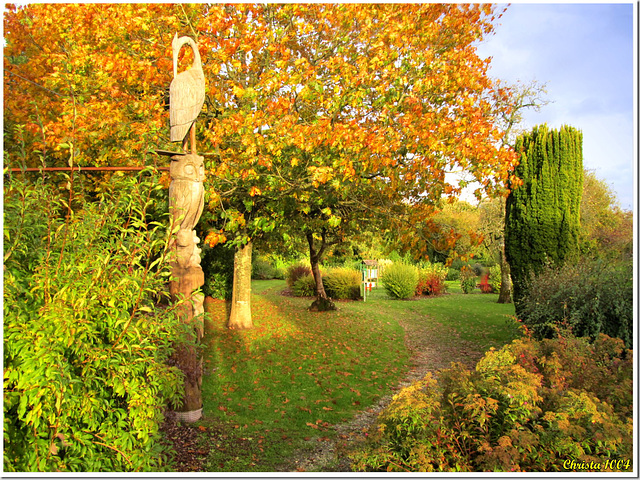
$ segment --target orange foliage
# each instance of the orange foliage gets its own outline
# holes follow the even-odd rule
[[[174,34],[193,36],[198,41],[207,83],[207,100],[198,124],[198,146],[206,155],[209,188],[241,210],[243,199],[252,198],[252,216],[269,204],[267,215],[289,221],[292,214],[268,201],[273,198],[289,198],[305,216],[330,206],[332,215],[317,216],[326,224],[346,228],[349,224],[343,205],[354,200],[389,212],[412,206],[412,215],[425,218],[434,212],[429,205],[442,196],[456,196],[460,189],[445,181],[444,172],[463,168],[489,192],[503,188],[516,161],[513,151],[500,147],[503,133],[496,125],[495,98],[509,95],[507,90],[496,86],[487,74],[489,61],[477,57],[475,43],[491,33],[497,13],[493,5],[435,4],[311,4],[247,5],[97,4],[65,5],[32,4],[25,7],[10,7],[5,16],[5,124],[10,132],[5,144],[11,164],[22,160],[38,166],[41,155],[49,165],[71,160],[80,164],[149,164],[148,152],[158,148],[169,149],[165,92],[171,80],[171,40]],[[19,145],[27,146],[24,159]],[[219,201],[206,204],[218,209]]]

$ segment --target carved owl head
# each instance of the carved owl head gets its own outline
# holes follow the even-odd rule
[[[196,155],[180,155],[172,157],[170,168],[170,175],[173,180],[188,180],[196,182],[203,182],[205,174],[204,168],[203,157]]]

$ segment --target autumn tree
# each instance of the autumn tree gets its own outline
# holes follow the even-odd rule
[[[207,205],[210,215],[202,220],[222,224],[207,235],[209,244],[226,239],[240,249],[267,233],[298,235],[316,241],[314,260],[322,261],[322,241],[344,238],[363,228],[360,218],[374,218],[387,230],[413,224],[432,213],[432,206],[442,195],[455,196],[460,188],[444,180],[446,171],[465,169],[488,193],[502,189],[515,160],[511,151],[496,148],[504,132],[496,126],[495,97],[507,94],[486,75],[489,61],[478,58],[474,45],[492,32],[492,23],[499,14],[492,5],[434,4],[388,5],[216,5],[135,5],[32,6],[15,10],[5,20],[8,50],[5,60],[5,93],[11,100],[11,154],[19,152],[22,139],[29,145],[30,162],[39,162],[37,151],[46,151],[47,161],[132,163],[153,161],[145,152],[159,148],[169,148],[164,97],[171,73],[171,37],[188,34],[198,42],[207,84],[207,97],[198,132],[198,145],[207,162]],[[47,97],[32,105],[27,98]],[[25,88],[35,95],[18,95]]]
[[[565,126],[558,130],[549,129],[545,124],[535,128],[529,133],[519,136],[516,142],[516,150],[520,155],[520,162],[514,173],[524,182],[522,186],[512,190],[506,202],[505,249],[510,266],[514,285],[514,300],[516,307],[526,288],[526,283],[531,275],[538,274],[548,261],[558,266],[577,253],[580,227],[580,203],[582,192],[582,133],[573,127]]]
[[[356,230],[357,220],[375,211],[374,217],[389,215],[391,204],[401,208],[404,202],[420,203],[445,190],[455,194],[455,188],[445,183],[443,170],[454,163],[473,172],[489,189],[507,178],[513,157],[507,152],[497,152],[492,145],[501,134],[494,126],[488,96],[494,87],[485,75],[488,63],[476,57],[473,43],[491,31],[492,7],[432,5],[428,6],[275,5],[208,6],[192,25],[200,43],[210,87],[207,114],[209,121],[202,140],[218,151],[209,166],[219,185],[209,202],[211,209],[221,213],[232,227],[234,240],[243,245],[265,233],[266,228],[300,234],[307,239],[313,265],[320,261],[328,243],[338,241]],[[228,236],[228,230],[211,232],[209,242]],[[324,296],[318,276],[319,297]]]
[[[620,206],[615,194],[609,185],[604,181],[598,178],[594,171],[584,169],[582,196],[580,207],[580,222],[582,231],[581,250],[591,256],[610,259],[623,258],[631,258],[633,247],[633,217],[632,212],[623,210]]]
[[[483,238],[480,234],[481,218],[477,207],[465,201],[452,198],[452,201],[444,202],[428,217],[414,225],[415,230],[420,233],[412,238],[406,238],[398,241],[392,231],[387,236],[391,243],[398,251],[411,254],[416,260],[426,258],[433,262],[448,263],[457,258],[464,260],[472,258],[480,253],[480,248]]]
[[[171,38],[175,32],[183,30],[184,15],[180,6],[152,4],[37,4],[19,8],[9,5],[4,16],[4,125],[6,162],[14,166],[66,166],[70,162],[77,165],[139,165],[153,162],[152,148],[161,144],[161,137],[168,137],[164,107],[165,90],[171,81]]]

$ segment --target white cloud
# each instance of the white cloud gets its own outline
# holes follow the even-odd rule
[[[539,112],[530,111],[525,114],[526,129],[545,122],[554,129],[566,124],[583,131],[584,164],[612,186],[624,208],[633,208],[634,154],[634,68],[633,3],[623,4],[513,4],[507,10],[496,29],[496,33],[478,48],[480,56],[493,56],[491,75],[511,83],[520,80],[526,84],[534,80],[547,85],[548,99],[553,101]]]

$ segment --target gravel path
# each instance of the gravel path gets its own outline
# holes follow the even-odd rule
[[[483,352],[477,351],[472,343],[461,340],[449,330],[428,318],[422,318],[412,322],[400,321],[401,326],[405,329],[405,343],[412,353],[410,369],[407,375],[393,390],[397,391],[421,379],[429,372],[433,372],[450,366],[452,361],[459,362],[471,369],[482,356]],[[380,399],[378,403],[359,413],[349,422],[335,425],[336,437],[328,442],[312,445],[317,442],[309,441],[309,447],[313,446],[312,451],[306,449],[293,456],[290,471],[343,472],[350,471],[348,458],[343,453],[350,444],[363,439],[366,431],[375,423],[379,413],[390,403],[394,392]]]

